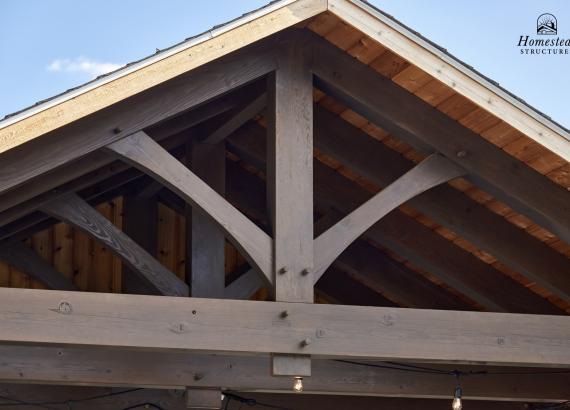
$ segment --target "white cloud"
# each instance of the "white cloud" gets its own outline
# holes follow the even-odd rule
[[[93,76],[98,76],[120,68],[123,65],[106,62],[100,62],[89,59],[85,57],[80,57],[72,59],[57,59],[53,61],[47,66],[47,70],[53,72],[78,73],[84,73]]]

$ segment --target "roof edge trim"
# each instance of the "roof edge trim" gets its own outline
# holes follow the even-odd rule
[[[485,78],[409,29],[362,0],[328,0],[329,11],[381,44],[425,71],[432,76],[515,128],[536,142],[570,162],[570,133],[564,128]],[[414,55],[410,49],[415,47],[422,55]],[[445,64],[439,64],[433,59],[438,59]],[[404,44],[406,40],[412,43]],[[485,89],[475,89],[481,86]]]

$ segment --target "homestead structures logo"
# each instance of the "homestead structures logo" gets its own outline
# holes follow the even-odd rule
[[[549,13],[544,13],[538,17],[537,22],[537,35],[557,35],[557,20],[555,16]]]
[[[517,45],[520,49],[520,54],[531,55],[570,55],[570,39],[566,39],[562,37],[558,36],[558,22],[555,16],[550,13],[543,13],[536,19],[536,31],[537,35],[532,37],[529,35],[521,35]]]

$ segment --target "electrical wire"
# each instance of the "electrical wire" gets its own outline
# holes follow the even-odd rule
[[[12,403],[0,403],[0,407],[7,407],[12,406],[16,403],[20,406],[34,406],[46,409],[53,410],[61,410],[50,406],[67,405],[89,401],[120,395],[122,395],[133,392],[143,390],[142,388],[136,388],[92,396],[79,399],[73,399],[62,401],[29,402],[3,396],[0,396],[0,399],[14,402]]]
[[[224,410],[228,410],[230,400],[236,401],[243,405],[244,404],[250,407],[259,406],[279,410],[293,410],[293,409],[285,407],[273,405],[268,403],[257,401],[256,399],[246,398],[238,395],[233,392],[228,392],[224,391],[223,393],[227,398],[224,408]]]
[[[151,407],[157,410],[165,410],[165,409],[156,404],[149,402],[145,402],[143,403],[142,403],[130,406],[123,409],[121,410],[130,410],[138,408],[144,407],[148,408]]]

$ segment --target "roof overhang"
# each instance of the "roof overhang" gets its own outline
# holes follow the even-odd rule
[[[254,42],[328,11],[387,48],[510,125],[528,137],[566,160],[570,162],[570,133],[565,129],[470,68],[398,22],[361,0],[281,0],[226,24],[213,29],[145,59],[9,117],[0,122],[0,154],[47,133],[187,72]]]

